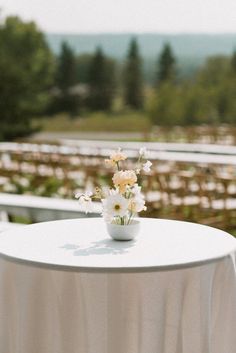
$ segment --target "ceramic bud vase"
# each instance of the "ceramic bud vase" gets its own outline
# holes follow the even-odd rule
[[[138,233],[140,229],[140,221],[136,220],[132,220],[130,224],[126,225],[121,225],[112,223],[108,223],[106,224],[108,233],[111,237],[112,239],[122,241],[133,240],[136,236]]]

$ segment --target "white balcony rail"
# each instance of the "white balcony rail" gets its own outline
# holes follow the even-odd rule
[[[85,214],[78,201],[63,199],[52,198],[35,196],[27,195],[20,195],[0,193],[0,212],[4,212],[8,215],[12,216],[18,216],[26,218],[33,222],[51,221],[54,220],[70,218],[94,217],[98,217],[101,213],[101,206],[99,203],[95,203],[93,213]]]

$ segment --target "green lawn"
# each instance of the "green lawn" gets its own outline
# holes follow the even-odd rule
[[[236,236],[236,229],[229,232],[232,234],[235,238]]]
[[[109,113],[99,112],[86,114],[84,117],[79,117],[71,118],[65,114],[59,114],[52,117],[46,117],[35,120],[35,125],[40,124],[42,131],[53,132],[97,132],[95,131],[104,132],[145,132],[150,130],[151,125],[145,113],[137,112],[129,111],[131,112],[117,113]]]

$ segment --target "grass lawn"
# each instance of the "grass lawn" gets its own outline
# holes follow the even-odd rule
[[[233,235],[235,238],[236,236],[236,229],[233,230],[229,232],[229,233]]]
[[[137,112],[129,111],[131,112],[117,113],[108,113],[100,112],[85,114],[84,117],[79,117],[71,118],[65,114],[59,114],[52,117],[46,117],[35,120],[34,125],[40,125],[42,131],[51,132],[119,132],[140,132],[144,133],[149,131],[151,127],[150,120],[149,122],[148,118],[145,113]]]

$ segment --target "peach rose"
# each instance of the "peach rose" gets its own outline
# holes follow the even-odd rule
[[[137,177],[134,171],[132,170],[126,170],[124,171],[119,171],[115,173],[112,179],[115,186],[118,187],[119,187],[119,191],[122,193],[125,192],[126,186],[132,186],[136,183],[137,179]]]

